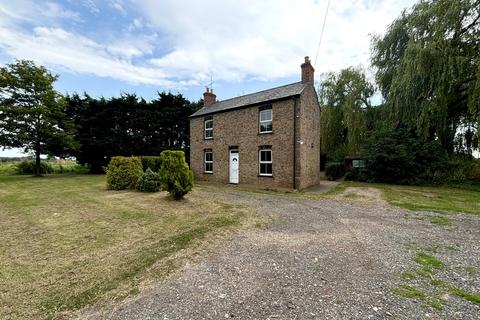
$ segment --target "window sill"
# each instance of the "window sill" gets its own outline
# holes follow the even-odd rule
[[[204,137],[204,140],[213,140],[213,137],[209,137],[211,138]]]
[[[273,175],[269,175],[259,174],[258,177],[267,178],[273,178]]]
[[[273,134],[273,131],[270,131],[266,132],[259,132],[258,135],[271,134]]]
[[[205,174],[213,174],[213,172],[202,172]]]

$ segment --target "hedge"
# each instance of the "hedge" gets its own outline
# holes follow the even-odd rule
[[[335,180],[344,176],[345,174],[345,166],[343,162],[330,162],[326,164],[325,171],[326,176],[331,180]]]
[[[36,162],[34,161],[22,161],[16,165],[16,173],[20,175],[26,175],[35,174],[36,172]],[[40,164],[40,174],[47,174],[52,173],[55,171],[50,163],[44,162],[42,161]]]
[[[145,173],[149,167],[153,172],[157,172],[160,170],[162,162],[160,156],[142,156],[138,157],[140,158],[142,165],[143,170]]]
[[[107,184],[109,189],[116,190],[135,189],[137,185],[138,180],[143,173],[141,161],[138,157],[126,157],[119,156],[115,157],[112,157],[109,163],[107,169]]]
[[[153,172],[150,168],[147,168],[145,172],[143,174],[138,180],[137,186],[137,190],[141,191],[142,192],[158,192],[160,189],[161,182],[159,177],[157,173]]]
[[[166,150],[161,153],[162,162],[162,166],[159,172],[160,179],[162,182],[162,189],[169,192],[173,198],[177,200],[182,198],[186,194],[193,189],[193,174],[189,168],[185,160],[185,155],[183,151],[176,151]]]

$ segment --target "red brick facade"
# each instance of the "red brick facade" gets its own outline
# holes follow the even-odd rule
[[[215,103],[212,107],[213,112],[204,115],[192,117],[190,123],[190,164],[196,180],[229,183],[230,165],[229,150],[233,148],[238,149],[239,175],[239,183],[245,185],[251,185],[269,188],[303,189],[319,183],[320,163],[320,137],[319,132],[320,110],[313,82],[307,82],[300,94],[295,95],[272,101],[266,101],[239,107],[229,110],[222,110],[215,112]],[[259,170],[260,161],[258,152],[262,148],[271,149],[272,161],[272,176],[261,176]],[[259,116],[261,109],[271,107],[272,116],[272,133],[260,133]],[[213,152],[213,168],[212,173],[205,173],[205,151]],[[213,138],[205,139],[205,120],[213,120]]]

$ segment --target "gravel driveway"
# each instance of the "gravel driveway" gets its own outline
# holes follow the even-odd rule
[[[448,216],[452,225],[442,226],[421,219],[433,213],[415,213],[390,206],[377,199],[371,201],[309,200],[296,197],[239,191],[233,188],[211,188],[212,196],[254,209],[273,217],[273,222],[266,228],[254,228],[237,233],[198,263],[187,267],[178,274],[131,301],[127,301],[114,309],[96,314],[93,318],[116,319],[223,319],[227,318],[248,319],[479,319],[480,306],[453,294],[442,292],[443,309],[437,310],[416,299],[408,299],[392,293],[392,289],[401,286],[405,281],[401,276],[402,272],[419,266],[413,260],[417,248],[435,248],[435,255],[447,265],[438,275],[444,280],[471,292],[480,292],[480,216],[457,214]]]

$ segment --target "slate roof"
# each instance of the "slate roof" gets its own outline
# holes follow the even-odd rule
[[[194,113],[189,117],[194,117],[201,116],[222,111],[230,110],[242,107],[285,98],[301,94],[307,84],[300,82],[290,84],[286,85],[261,91],[237,97],[217,102],[207,107],[204,107]]]

